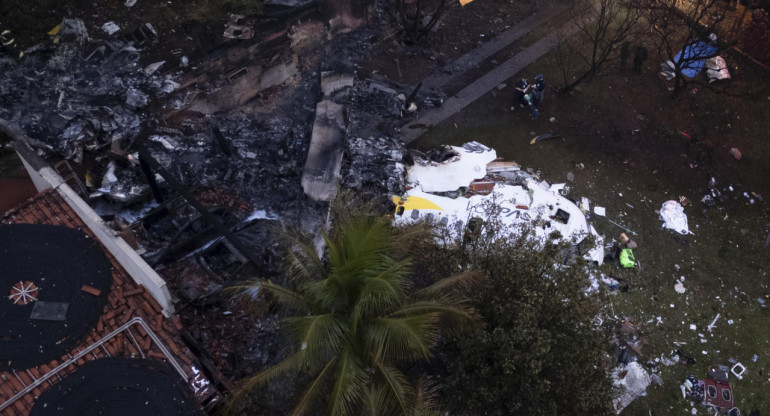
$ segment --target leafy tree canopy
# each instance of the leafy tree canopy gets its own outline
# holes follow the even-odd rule
[[[584,268],[578,264],[567,267],[555,261],[565,249],[549,243],[544,249],[529,238],[530,233],[522,232],[507,239],[493,238],[497,233],[481,233],[478,240],[455,247],[454,254],[444,257],[459,260],[467,267],[482,270],[485,275],[474,295],[475,303],[487,325],[473,336],[457,339],[444,345],[441,356],[443,368],[441,379],[446,399],[459,414],[517,415],[615,415],[612,405],[613,387],[606,368],[609,337],[595,328],[592,319],[598,311],[598,300],[583,293],[588,282]]]

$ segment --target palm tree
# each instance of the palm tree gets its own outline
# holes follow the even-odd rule
[[[327,415],[418,415],[435,414],[433,407],[426,404],[431,396],[422,382],[412,385],[398,365],[428,360],[442,328],[457,330],[479,318],[461,293],[467,293],[478,275],[474,273],[464,273],[442,279],[422,289],[413,290],[410,277],[411,261],[407,254],[428,235],[418,227],[408,230],[393,228],[386,218],[361,215],[337,215],[332,232],[324,235],[327,255],[320,260],[310,238],[291,237],[291,249],[287,251],[285,273],[289,279],[285,287],[268,280],[257,280],[239,288],[269,302],[283,313],[282,327],[288,334],[292,344],[289,356],[277,365],[266,369],[244,382],[230,403],[239,403],[254,388],[265,385],[278,376],[303,374],[310,377],[310,382],[299,397],[291,414],[319,413],[325,404]]]

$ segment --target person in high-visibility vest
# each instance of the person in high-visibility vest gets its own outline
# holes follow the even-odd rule
[[[631,268],[635,267],[635,259],[633,253],[631,249],[626,248],[622,250],[619,259],[621,266],[625,268]]]

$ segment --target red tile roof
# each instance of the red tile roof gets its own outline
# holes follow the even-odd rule
[[[23,416],[29,413],[37,396],[61,377],[65,376],[87,361],[110,356],[148,357],[159,360],[168,360],[162,349],[163,345],[178,363],[181,370],[187,375],[191,388],[200,402],[211,401],[212,395],[218,395],[214,387],[208,384],[199,371],[201,367],[192,353],[183,343],[180,336],[181,324],[179,317],[165,318],[161,313],[161,307],[142,286],[137,284],[107,250],[103,250],[111,264],[113,281],[106,305],[96,326],[69,354],[35,368],[15,370],[11,372],[0,372],[0,405],[50,371],[93,344],[102,340],[112,332],[137,317],[144,321],[162,344],[155,342],[142,325],[135,323],[63,369],[59,373],[22,396],[0,412],[1,416]],[[63,226],[81,230],[91,237],[96,237],[66,202],[54,189],[39,194],[0,218],[0,224],[46,224]]]

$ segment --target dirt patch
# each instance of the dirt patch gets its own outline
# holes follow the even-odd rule
[[[381,40],[372,51],[372,59],[362,64],[358,74],[360,79],[368,79],[372,74],[377,73],[396,81],[414,85],[432,72],[440,69],[471,50],[494,37],[534,12],[537,6],[537,0],[522,0],[518,1],[494,2],[475,1],[463,6],[455,2],[450,3],[439,22],[435,32],[431,32],[416,45],[404,45],[398,32],[392,32]],[[394,16],[391,16],[392,27],[398,27]]]

